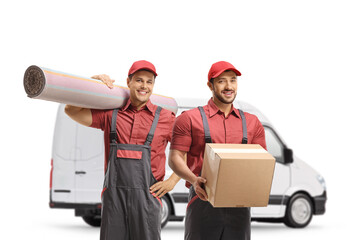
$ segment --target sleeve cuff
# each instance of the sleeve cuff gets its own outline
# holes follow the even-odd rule
[[[188,152],[190,148],[186,146],[175,144],[171,144],[170,149],[173,150],[177,150],[185,152]]]

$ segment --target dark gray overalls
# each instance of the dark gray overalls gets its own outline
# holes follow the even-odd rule
[[[156,182],[151,169],[151,144],[160,115],[161,107],[158,107],[151,128],[144,145],[126,144],[117,143],[116,138],[116,122],[118,109],[113,110],[110,135],[110,151],[107,168],[105,173],[104,188],[102,196],[102,215],[100,240],[156,240],[161,239],[160,235],[161,227],[161,203],[160,199],[153,197],[149,191],[150,186]]]
[[[246,240],[250,240],[250,226],[251,222],[250,217],[250,208],[214,208],[209,202],[200,200],[191,185],[190,190],[189,203],[187,208],[185,224],[185,240],[192,240]],[[212,143],[208,122],[204,111],[202,107],[199,107],[203,122],[206,143]],[[239,109],[240,114],[242,121],[243,134],[242,143],[247,144],[247,135],[246,120],[243,112]]]

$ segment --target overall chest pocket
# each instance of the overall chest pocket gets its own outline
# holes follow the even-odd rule
[[[132,150],[118,149],[116,154],[116,158],[114,162],[115,170],[115,177],[116,187],[129,188],[144,188],[145,184],[144,183],[146,178],[148,174],[148,168],[145,163],[143,158],[143,152],[138,150]]]

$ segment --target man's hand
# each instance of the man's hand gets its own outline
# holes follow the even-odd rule
[[[168,179],[164,181],[160,181],[156,183],[150,187],[150,192],[154,194],[154,197],[158,197],[160,198],[165,195],[165,194],[173,189],[177,182],[170,179]]]
[[[101,75],[95,75],[90,78],[101,80],[105,85],[106,85],[110,88],[112,89],[113,88],[113,84],[115,81],[116,80],[112,80],[108,75],[104,74],[99,74]]]
[[[204,183],[206,183],[206,179],[201,177],[196,177],[195,181],[192,182],[193,187],[196,193],[199,197],[200,199],[204,201],[208,201],[208,197],[204,188],[203,187]]]

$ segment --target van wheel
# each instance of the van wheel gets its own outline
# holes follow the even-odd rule
[[[91,226],[96,227],[100,227],[101,223],[101,217],[96,215],[92,215],[94,216],[84,216],[82,217],[85,222]]]
[[[299,194],[296,194],[291,198],[287,207],[285,216],[284,220],[284,224],[289,227],[296,228],[303,228],[307,226],[310,222],[312,218],[313,212],[313,208],[311,200],[308,196],[302,193],[297,193]]]
[[[172,211],[172,207],[169,198],[167,196],[163,196],[161,199],[162,201],[161,218],[161,228],[162,228],[166,225],[169,220]]]

